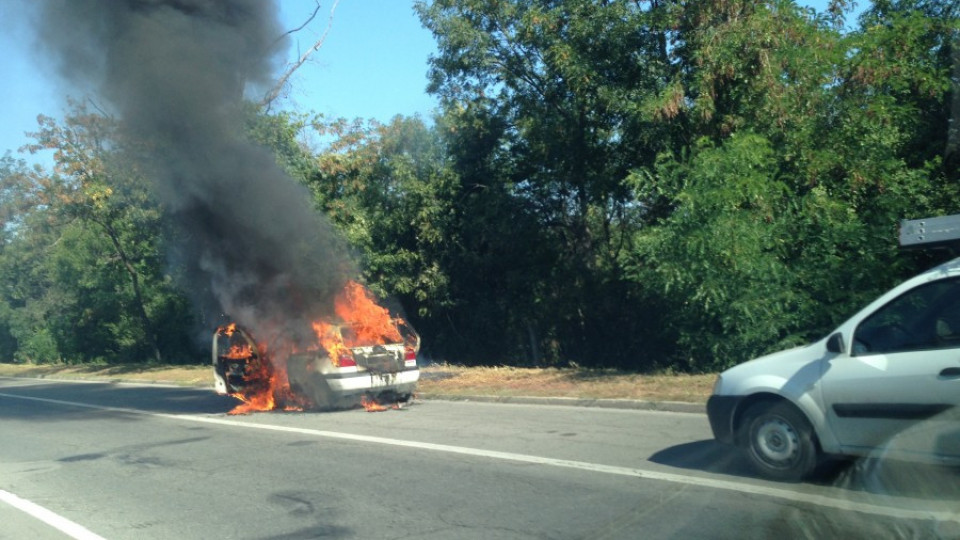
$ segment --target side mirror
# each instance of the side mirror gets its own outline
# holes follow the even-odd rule
[[[845,348],[842,334],[838,332],[829,337],[826,343],[826,348],[828,352],[838,354],[843,353]]]

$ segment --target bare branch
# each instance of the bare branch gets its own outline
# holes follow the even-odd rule
[[[320,49],[323,45],[332,26],[335,11],[339,3],[339,0],[334,0],[330,12],[326,28],[318,40],[305,52],[300,57],[297,62],[291,65],[277,81],[273,87],[264,97],[260,103],[260,107],[269,107],[278,96],[294,72],[298,69],[306,62],[310,55]],[[299,28],[288,33],[288,34],[304,28],[315,16],[320,7],[319,1],[317,1],[317,8],[307,21]]]
[[[322,6],[319,0],[317,0],[316,5],[314,11],[307,19],[303,24],[296,28],[289,31],[278,37],[276,41],[278,41],[284,37],[292,34],[302,30],[313,21]]]

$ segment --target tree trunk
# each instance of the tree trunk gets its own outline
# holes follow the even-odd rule
[[[115,250],[130,278],[135,297],[135,308],[142,325],[144,332],[148,339],[153,350],[153,356],[156,363],[162,363],[162,356],[159,346],[159,340],[152,322],[147,314],[139,281],[139,277],[133,265],[126,254],[114,229],[107,223],[99,222],[106,232],[114,246]]]

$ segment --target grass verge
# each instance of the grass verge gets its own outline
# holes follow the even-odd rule
[[[651,401],[670,401],[705,403],[711,391],[715,375],[636,374],[609,370],[594,370],[570,368],[465,367],[443,364],[422,367],[418,391],[423,394],[458,396],[535,397],[555,397],[601,399],[627,399]],[[177,384],[187,386],[213,386],[210,366],[90,365],[41,365],[0,363],[0,376],[108,381],[129,381]]]

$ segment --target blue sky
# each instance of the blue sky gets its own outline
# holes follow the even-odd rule
[[[436,50],[433,37],[420,23],[413,11],[411,1],[393,0],[341,0],[336,8],[332,27],[323,47],[311,56],[311,60],[297,71],[282,106],[302,111],[312,111],[333,117],[370,118],[386,121],[398,114],[430,116],[438,102],[426,93],[427,58]],[[36,115],[59,116],[64,108],[65,98],[70,91],[60,85],[48,65],[31,53],[32,37],[25,21],[31,0],[0,0],[0,21],[4,21],[4,31],[0,33],[0,128],[0,156],[7,151],[30,162],[43,162],[50,157],[34,157],[18,153],[17,149],[31,140],[24,133],[36,130]],[[299,32],[289,55],[291,62],[297,57],[297,46],[304,50],[312,45],[326,26],[333,0],[323,0],[321,10],[308,31]],[[289,29],[300,25],[313,10],[314,2],[309,0],[280,0],[282,21]],[[823,10],[828,0],[807,0],[799,3]]]

